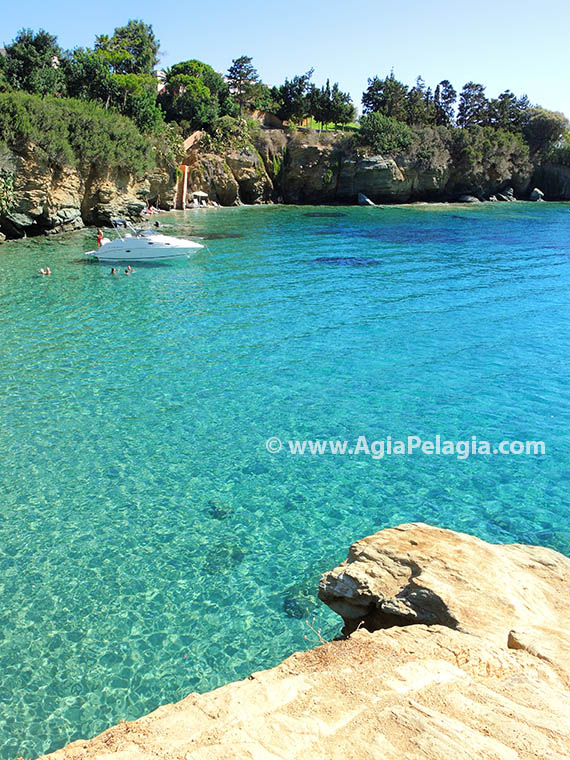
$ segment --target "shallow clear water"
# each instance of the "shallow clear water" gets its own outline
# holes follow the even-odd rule
[[[334,636],[341,621],[315,600],[319,574],[344,559],[348,544],[383,527],[414,519],[466,531],[496,542],[538,542],[570,554],[568,495],[569,457],[570,216],[564,204],[507,204],[483,207],[422,206],[378,209],[248,208],[178,213],[161,217],[168,233],[208,235],[208,249],[179,264],[138,267],[133,277],[110,277],[109,267],[80,262],[81,252],[93,246],[93,232],[6,244],[0,250],[0,757],[33,756],[139,715],[194,690],[206,690],[274,664],[292,652],[318,643],[304,621]],[[266,452],[265,439],[380,438],[438,434],[450,438],[545,440],[546,456],[440,457],[293,456]],[[36,274],[47,263],[54,273],[48,280]]]

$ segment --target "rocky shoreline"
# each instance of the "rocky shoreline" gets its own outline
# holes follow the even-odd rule
[[[156,170],[146,178],[139,178],[127,171],[103,169],[99,170],[92,166],[54,167],[34,145],[28,144],[18,152],[12,150],[3,154],[1,163],[4,170],[12,173],[13,179],[9,209],[0,214],[0,241],[44,234],[49,235],[80,229],[87,225],[109,226],[112,218],[118,216],[137,217],[145,207],[149,198],[165,208],[171,208],[176,176],[164,168]]]
[[[445,146],[426,155],[420,153],[389,156],[373,155],[367,150],[357,147],[342,135],[311,132],[288,133],[278,129],[260,129],[248,145],[220,153],[209,152],[200,140],[195,140],[189,148],[185,162],[189,169],[189,190],[206,192],[210,199],[224,206],[264,203],[350,205],[358,204],[360,196],[365,196],[375,204],[399,204],[413,202],[461,202],[531,200],[562,200],[570,198],[570,168],[562,166],[542,166],[538,168],[520,162],[517,156],[504,155],[466,174],[464,168]]]
[[[347,143],[343,136],[336,134],[302,133],[289,134],[280,129],[260,129],[252,140],[238,148],[212,152],[198,140],[190,141],[182,168],[189,192],[204,191],[211,201],[222,206],[271,203],[325,205],[356,205],[364,199],[373,204],[400,204],[414,202],[461,202],[570,199],[570,167],[544,166],[524,170],[507,156],[491,171],[482,169],[474,175],[465,176],[448,151],[444,149],[428,158],[410,155],[392,156],[372,155]],[[2,169],[11,173],[13,180],[9,208],[0,213],[0,241],[42,234],[49,235],[93,225],[106,226],[114,216],[137,218],[148,202],[164,210],[174,209],[182,173],[162,167],[142,179],[125,170],[99,170],[92,166],[55,168],[34,145],[28,144],[17,152],[13,150],[1,156]]]
[[[570,582],[570,559],[547,548],[517,545],[492,545],[468,535],[415,523],[384,530],[352,545],[347,560],[321,578],[318,597],[344,618],[346,637],[291,656],[278,666],[205,694],[194,694],[132,722],[123,722],[89,741],[79,740],[48,756],[52,760],[85,760],[93,758],[196,760],[272,758],[314,760],[376,759],[387,760],[442,758],[452,755],[459,760],[505,760],[545,758],[570,758],[570,614],[565,595]]]

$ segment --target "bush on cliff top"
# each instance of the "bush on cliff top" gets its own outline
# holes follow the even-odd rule
[[[255,137],[252,127],[245,119],[235,118],[227,115],[214,120],[210,133],[203,133],[200,144],[203,150],[223,155],[229,151],[252,150],[253,146],[252,144]]]
[[[476,127],[469,130],[452,129],[453,142],[451,152],[456,174],[461,177],[465,188],[472,191],[484,187],[487,182],[500,182],[503,178],[522,176],[530,171],[529,148],[520,135],[488,127]]]
[[[141,174],[154,166],[154,152],[151,140],[140,133],[135,124],[129,119],[111,111],[107,111],[93,103],[71,99],[46,97],[45,99],[23,92],[0,93],[0,140],[15,150],[23,149],[27,143],[32,143],[44,153],[47,160],[52,166],[95,166],[102,168],[127,170],[135,174]]]
[[[404,152],[412,145],[413,135],[412,130],[405,124],[392,117],[385,116],[379,113],[372,113],[361,118],[359,132],[355,137],[359,145],[368,146],[376,153],[383,155],[390,155]]]

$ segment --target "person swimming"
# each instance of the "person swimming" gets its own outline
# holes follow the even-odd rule
[[[45,269],[40,269],[40,274],[43,276],[50,276],[51,274],[51,270],[47,265]]]
[[[118,273],[118,271],[116,267],[112,267],[110,274],[113,275],[119,274]]]

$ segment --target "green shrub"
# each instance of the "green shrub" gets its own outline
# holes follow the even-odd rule
[[[546,153],[545,160],[548,163],[570,166],[570,132],[566,132],[563,137],[556,146],[553,147]]]
[[[14,172],[4,169],[0,169],[0,214],[4,214],[9,211],[13,203],[14,195]]]
[[[451,151],[455,169],[466,185],[475,188],[484,184],[486,180],[497,181],[503,178],[525,173],[530,171],[529,148],[520,135],[489,127],[478,126],[468,129],[452,129],[452,144]]]
[[[393,118],[377,113],[372,113],[361,118],[359,132],[354,135],[359,145],[369,147],[376,153],[383,155],[399,154],[406,151],[413,142],[413,131],[405,124]]]
[[[150,138],[142,135],[131,120],[113,111],[108,111],[92,102],[71,99],[47,97],[43,98],[19,91],[0,94],[0,139],[12,148],[21,150],[29,143],[33,143],[53,167],[84,165],[128,170],[139,175],[153,167],[155,150]]]
[[[552,148],[546,155],[546,163],[557,164],[566,166],[570,166],[570,145],[564,145],[558,147]]]
[[[209,151],[223,155],[227,152],[233,150],[239,151],[244,150],[254,151],[252,140],[250,127],[245,119],[236,118],[226,115],[215,120],[211,129],[211,134],[204,134],[201,139],[201,146],[204,150]]]

